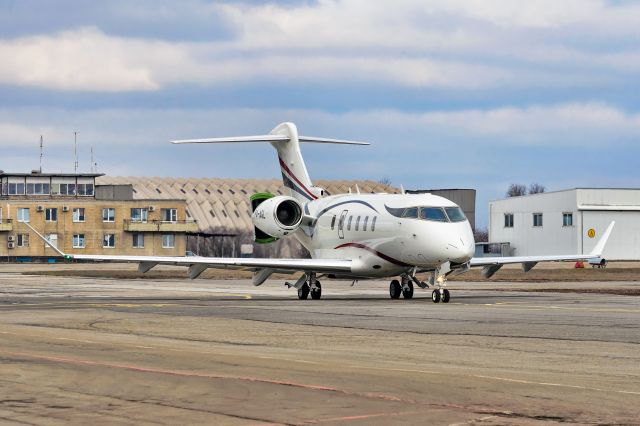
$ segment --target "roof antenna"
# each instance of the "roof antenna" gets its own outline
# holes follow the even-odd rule
[[[97,170],[97,163],[95,163],[94,158],[94,148],[92,145],[90,150],[91,156],[90,171],[91,173],[95,173]]]
[[[78,164],[77,145],[77,131],[74,131],[74,173],[77,174],[78,172]]]
[[[43,137],[41,134],[40,139],[40,164],[39,171],[41,175],[42,173],[43,153]]]

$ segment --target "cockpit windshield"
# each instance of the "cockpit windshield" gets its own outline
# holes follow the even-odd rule
[[[439,207],[421,207],[420,210],[420,219],[431,220],[435,221],[448,222],[447,217],[443,209]]]
[[[408,218],[442,222],[461,222],[467,220],[462,210],[458,207],[418,207],[396,208],[385,206],[388,212],[393,216],[406,219]]]
[[[466,217],[460,207],[445,207],[446,212],[451,222],[460,222],[466,220]]]

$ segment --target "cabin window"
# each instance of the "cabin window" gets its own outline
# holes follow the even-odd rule
[[[377,216],[374,216],[372,220],[371,227],[371,231],[374,232],[375,230],[376,223],[377,219]]]
[[[572,227],[573,225],[573,214],[571,213],[563,213],[563,227]]]
[[[331,230],[334,230],[336,220],[336,216],[335,214],[332,218],[331,223]]]
[[[361,217],[362,216],[357,216],[355,226],[355,231],[358,231],[359,229],[359,225]]]
[[[353,218],[353,216],[350,216],[348,220],[347,229],[349,231],[351,230],[351,226]]]
[[[367,226],[369,218],[368,216],[365,216],[363,223],[363,229],[361,230],[366,231],[367,231]]]

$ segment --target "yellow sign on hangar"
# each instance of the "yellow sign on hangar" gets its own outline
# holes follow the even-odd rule
[[[596,236],[596,232],[595,229],[591,228],[587,231],[588,238],[589,236],[589,238],[593,238]]]

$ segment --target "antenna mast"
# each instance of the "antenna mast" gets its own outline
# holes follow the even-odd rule
[[[77,174],[78,170],[78,163],[77,144],[77,131],[74,131],[74,173]]]
[[[40,139],[40,165],[39,170],[41,174],[42,172],[43,154],[43,137],[41,134]]]

